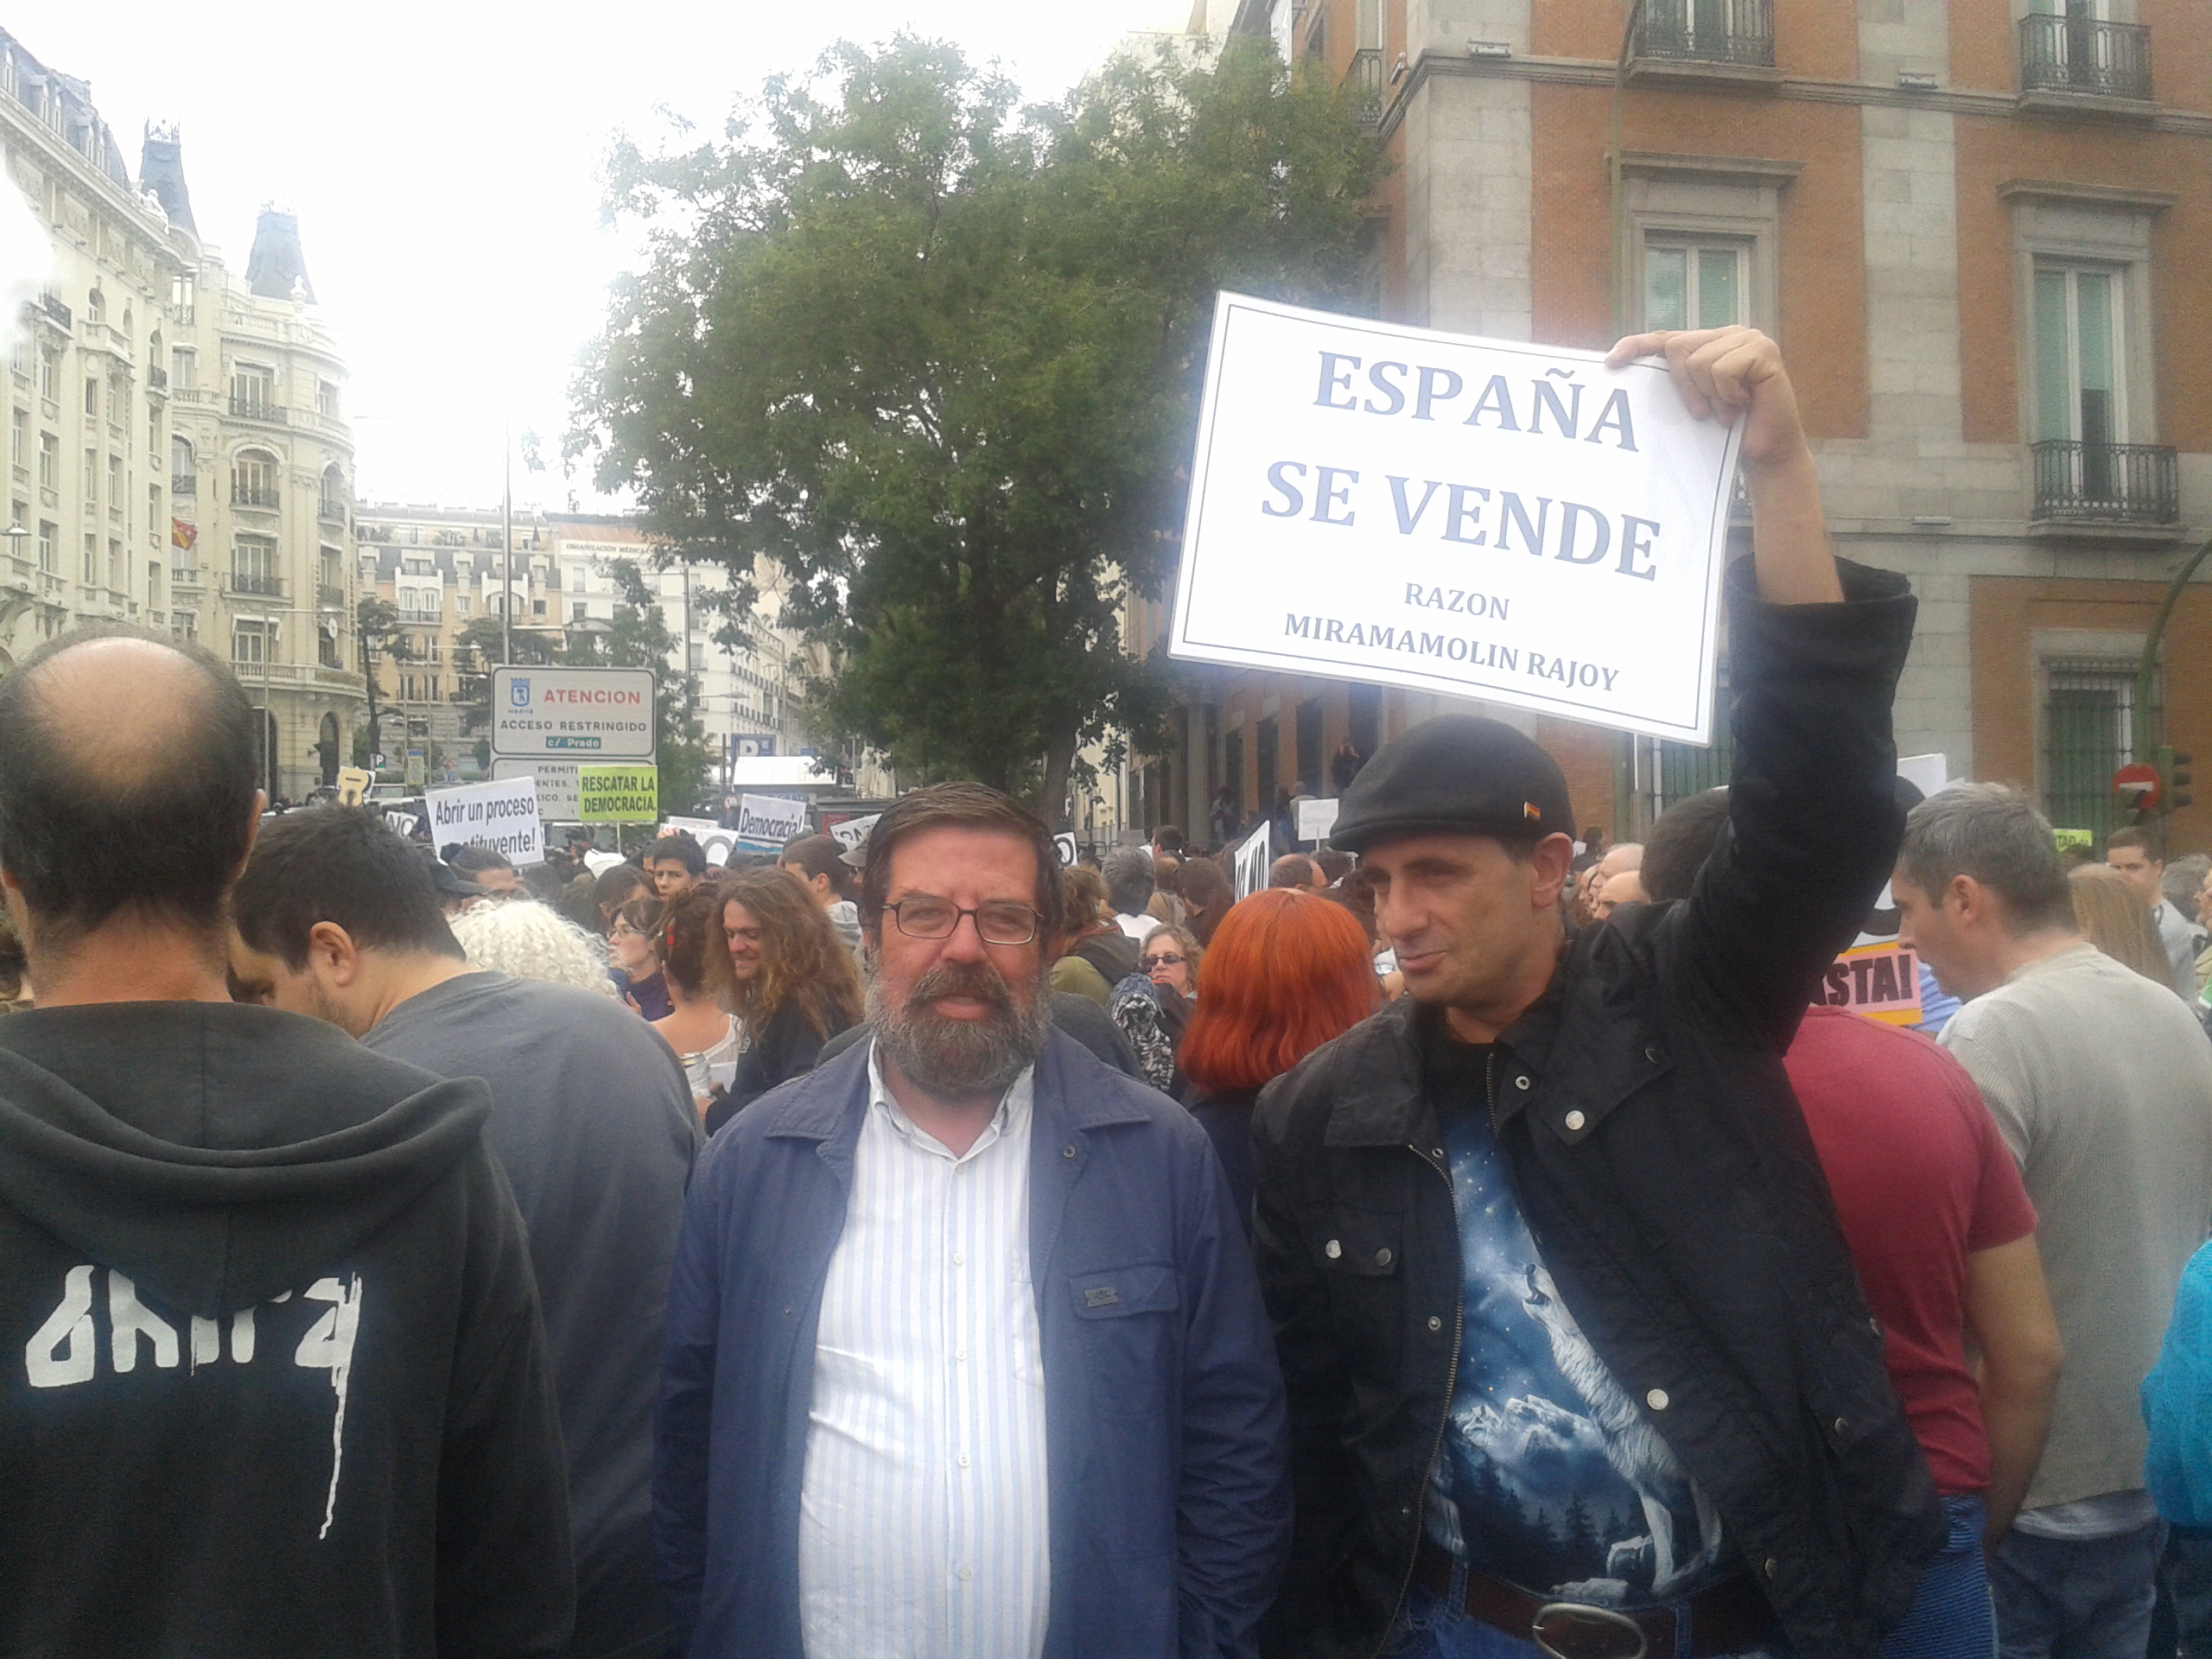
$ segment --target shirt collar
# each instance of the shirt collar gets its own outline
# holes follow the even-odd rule
[[[938,1140],[914,1124],[888,1090],[882,1074],[879,1044],[872,1039],[868,1046],[868,1073],[870,1112],[880,1111],[893,1131],[916,1148],[960,1164],[975,1158],[996,1143],[1027,1129],[1033,1109],[1034,1065],[1026,1066],[1002,1095],[990,1123],[965,1154],[957,1157]]]

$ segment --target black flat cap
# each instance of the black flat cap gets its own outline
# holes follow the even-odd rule
[[[1530,738],[1503,722],[1476,716],[1448,715],[1426,721],[1381,747],[1344,791],[1330,845],[1355,854],[1385,838],[1405,835],[1454,834],[1535,840],[1554,833],[1573,835],[1573,819],[1565,778],[1555,760]]]

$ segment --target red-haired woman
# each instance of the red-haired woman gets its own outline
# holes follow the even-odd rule
[[[1376,1010],[1376,979],[1363,930],[1345,907],[1308,892],[1271,888],[1236,902],[1224,917],[1205,950],[1199,974],[1198,998],[1179,1052],[1179,1064],[1191,1085],[1187,1103],[1212,1141],[1249,1230],[1253,1182],[1249,1147],[1250,1113],[1262,1086]]]

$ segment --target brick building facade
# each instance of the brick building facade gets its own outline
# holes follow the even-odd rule
[[[2101,830],[2111,822],[2106,781],[2135,741],[2133,666],[2166,580],[2212,524],[2212,372],[2202,348],[2212,288],[2212,14],[2190,0],[1646,0],[1624,41],[1628,8],[1580,0],[1244,0],[1233,21],[1365,98],[1394,168],[1377,197],[1372,309],[1394,320],[1473,334],[1600,348],[1626,327],[1755,323],[1781,340],[1801,392],[1838,552],[1910,575],[1923,610],[1896,714],[1901,753],[1942,752],[1952,772],[2031,787],[2058,823]],[[1173,753],[1141,760],[1128,784],[1131,823],[1176,822],[1204,835],[1214,792],[1226,784],[1248,817],[1270,788],[1313,785],[1346,738],[1363,748],[1459,701],[1293,677],[1184,668],[1188,692]],[[1581,817],[1632,831],[1667,803],[1722,774],[1726,756],[1515,715],[1563,761]],[[2170,741],[2212,748],[2212,588],[2191,586],[2166,632],[2159,699]],[[2212,845],[2212,806],[2173,821],[2177,847]],[[1133,606],[1129,642],[1143,651],[1165,626],[1158,607]],[[1616,98],[1622,135],[1619,197],[1609,163]]]

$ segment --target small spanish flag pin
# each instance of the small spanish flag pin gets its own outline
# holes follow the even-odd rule
[[[1535,804],[1524,801],[1523,805],[1524,818],[1532,822],[1540,821],[1541,817],[1541,810]]]

